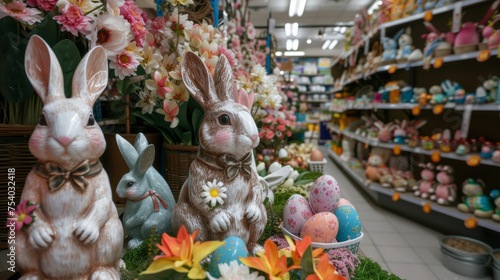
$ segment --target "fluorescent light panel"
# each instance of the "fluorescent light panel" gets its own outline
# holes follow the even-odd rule
[[[289,13],[289,17],[293,17],[296,12],[297,8],[297,5],[299,0],[290,0]]]
[[[304,11],[307,0],[290,0],[289,13],[289,17],[293,17],[295,14],[299,17],[301,17]]]
[[[297,36],[298,34],[298,30],[299,26],[297,22],[296,22],[292,24],[292,34],[293,36]]]
[[[342,33],[346,33],[345,32],[347,28],[344,26],[340,29],[341,34]]]
[[[299,41],[298,39],[294,39],[293,42],[292,48],[293,50],[297,50],[299,45]]]
[[[336,40],[332,41],[333,42],[329,45],[328,49],[331,50],[337,45],[338,41],[339,40]]]
[[[287,51],[283,54],[286,56],[304,56],[305,54],[305,52],[303,51]]]
[[[286,48],[287,50],[291,50],[293,47],[293,43],[291,39],[287,39],[286,46]]]
[[[322,46],[322,50],[326,50],[327,49],[331,42],[332,41],[328,40],[327,41],[326,40]]]
[[[281,56],[284,54],[280,51],[276,51],[275,54],[277,56]]]
[[[297,10],[297,14],[300,18],[301,17],[304,11],[307,0],[299,0],[299,4]]]
[[[285,33],[287,37],[290,36],[291,32],[291,25],[290,23],[286,23],[285,26]]]

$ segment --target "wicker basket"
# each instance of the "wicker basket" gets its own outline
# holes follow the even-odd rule
[[[327,251],[334,249],[346,248],[351,251],[354,255],[357,255],[360,243],[362,240],[364,235],[363,232],[360,232],[360,236],[354,239],[345,241],[343,242],[327,243],[323,243],[311,242],[311,246],[314,248],[324,248],[326,252]],[[282,226],[281,229],[285,235],[287,235],[293,239],[296,239],[300,241],[303,239],[299,237],[288,231],[286,228]]]
[[[164,142],[163,144],[165,155],[165,178],[177,202],[182,186],[188,177],[189,172],[189,168],[192,162],[197,156],[198,146],[192,146],[174,145],[168,144]]]
[[[28,174],[36,162],[36,160],[30,152],[28,147],[29,137],[36,126],[22,125],[12,125],[0,124],[0,153],[2,156],[0,160],[0,186],[2,186],[2,190],[0,193],[0,221],[7,221],[7,214],[8,198],[7,187],[9,180],[7,174],[7,170],[10,168],[15,168],[15,199],[16,205],[19,203],[25,182]],[[7,240],[8,228],[3,225],[0,229],[0,249],[4,249],[7,248]]]

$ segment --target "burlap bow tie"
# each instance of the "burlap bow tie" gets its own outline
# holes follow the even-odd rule
[[[137,202],[142,200],[148,197],[151,197],[154,207],[154,211],[157,212],[159,211],[159,206],[158,199],[162,205],[165,209],[168,209],[168,205],[166,203],[159,194],[155,193],[157,192],[153,190],[150,190],[143,195],[143,196],[136,199],[128,199],[133,202]]]
[[[86,178],[98,175],[102,169],[102,164],[98,161],[90,165],[88,159],[72,170],[68,171],[59,165],[51,162],[42,163],[38,162],[35,166],[34,171],[40,176],[47,179],[48,187],[50,192],[56,192],[64,186],[69,181],[71,185],[81,192],[85,192],[88,185],[86,179]]]
[[[226,154],[218,157],[218,159],[225,167],[225,174],[227,179],[231,180],[235,178],[240,170],[243,176],[250,176],[252,171],[251,165],[252,163],[251,153],[250,153],[241,161],[236,160],[233,156],[229,155]]]

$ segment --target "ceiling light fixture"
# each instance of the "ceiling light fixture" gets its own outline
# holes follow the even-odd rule
[[[290,23],[286,23],[285,26],[285,33],[287,37],[290,36],[291,32],[291,25]]]
[[[330,44],[330,42],[332,41],[328,40],[327,41],[326,40],[322,46],[322,50],[326,50]]]
[[[288,51],[283,54],[286,56],[304,56],[305,54],[305,52],[303,51]]]
[[[290,0],[289,13],[289,17],[293,17],[296,12],[297,8],[297,5],[299,0]]]
[[[337,45],[338,41],[339,40],[336,40],[332,41],[333,42],[329,45],[328,49],[331,50]]]
[[[276,51],[275,54],[277,56],[281,56],[284,54],[280,51]]]
[[[345,33],[345,32],[347,28],[348,27],[343,26],[340,30],[340,33]]]
[[[340,32],[341,28],[342,27],[337,26],[332,30],[335,32]]]
[[[294,39],[293,42],[292,48],[293,50],[297,50],[299,45],[299,41],[298,39]]]
[[[312,42],[312,40],[311,39],[307,39],[306,43],[307,41],[307,44],[311,44]]]
[[[297,13],[298,17],[301,17],[303,14],[305,8],[306,2],[308,0],[299,0],[299,4],[297,9]]]
[[[367,13],[370,15],[372,15],[374,11],[380,7],[381,4],[382,6],[382,1],[378,0],[376,0],[376,2],[375,0],[369,8],[368,7]]]
[[[292,24],[292,34],[293,36],[297,36],[298,34],[298,30],[299,26],[297,22],[296,22]]]
[[[286,48],[287,50],[291,50],[293,46],[293,43],[291,39],[288,39],[286,43]]]

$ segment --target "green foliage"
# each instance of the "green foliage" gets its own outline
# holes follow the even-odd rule
[[[126,251],[122,259],[126,265],[126,270],[122,269],[121,274],[121,280],[130,280],[137,279],[140,273],[146,270],[152,262],[154,257],[155,256],[160,254],[160,250],[157,248],[156,244],[160,244],[161,236],[157,235],[154,228],[149,238],[143,242],[140,246],[134,249],[130,249]]]
[[[295,181],[294,186],[302,185],[307,184],[313,182],[321,176],[324,175],[320,172],[317,172],[307,171],[300,174]]]
[[[313,259],[312,250],[311,246],[309,246],[304,253],[301,262],[302,269],[301,276],[301,280],[305,280],[307,276],[315,274],[314,269],[314,264]]]
[[[354,271],[355,275],[352,279],[355,280],[401,280],[401,278],[382,269],[380,265],[368,258],[358,257],[361,263]]]
[[[72,80],[76,69],[81,59],[80,53],[78,49],[74,43],[68,39],[63,39],[65,40],[60,41],[52,48],[60,64],[63,73],[64,81],[64,87],[65,95],[68,99],[72,94]]]

